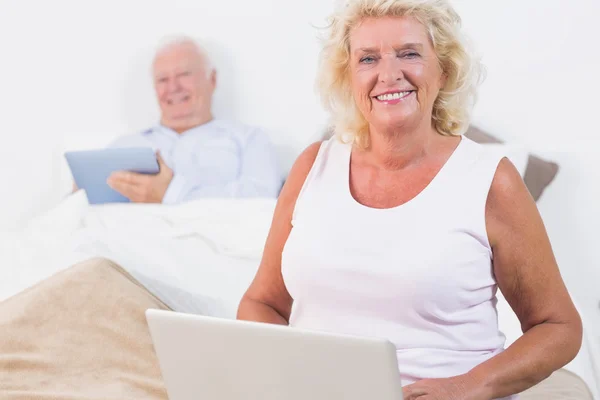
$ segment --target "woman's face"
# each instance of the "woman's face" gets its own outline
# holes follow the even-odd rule
[[[444,82],[444,76],[425,27],[413,17],[385,17],[383,18],[366,18],[350,32],[350,70],[353,94],[358,107],[370,125],[383,130],[397,128],[414,128],[426,120],[430,124],[433,105]]]

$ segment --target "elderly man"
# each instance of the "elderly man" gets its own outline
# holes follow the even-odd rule
[[[211,101],[216,85],[216,72],[203,49],[190,38],[183,37],[169,41],[158,49],[152,67],[155,91],[161,112],[160,124],[141,133],[118,138],[110,147],[127,147],[148,146],[157,150],[160,172],[156,175],[143,175],[125,171],[112,174],[107,184],[134,202],[172,204],[206,197],[277,197],[282,184],[282,177],[273,147],[268,137],[261,130],[229,121],[214,118],[211,111]]]

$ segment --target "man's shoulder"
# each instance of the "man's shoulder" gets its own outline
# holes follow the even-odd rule
[[[138,134],[132,134],[135,135],[145,136],[148,135],[153,134],[155,130],[158,127],[152,127],[145,129],[140,132],[136,133]]]
[[[155,131],[155,127],[147,128],[143,130],[138,132],[121,135],[115,138],[109,145],[109,147],[129,147],[146,146],[150,144],[148,140]]]

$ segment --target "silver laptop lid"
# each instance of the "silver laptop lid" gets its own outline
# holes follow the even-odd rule
[[[389,400],[402,400],[402,391],[397,362],[395,346],[387,340],[364,338],[302,330],[284,326],[200,316],[160,310],[148,310],[146,314],[151,334],[168,394],[170,400],[208,399],[213,400],[364,400],[368,399]]]

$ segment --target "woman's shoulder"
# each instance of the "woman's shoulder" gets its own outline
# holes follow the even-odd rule
[[[507,157],[502,157],[499,162],[495,171],[488,196],[492,203],[497,205],[501,204],[505,207],[493,207],[503,209],[507,211],[511,209],[515,202],[530,202],[532,199],[530,194],[519,171],[512,161]]]
[[[296,159],[291,169],[285,184],[284,188],[285,192],[294,193],[296,198],[301,189],[312,168],[323,145],[327,141],[316,141],[305,148]]]

